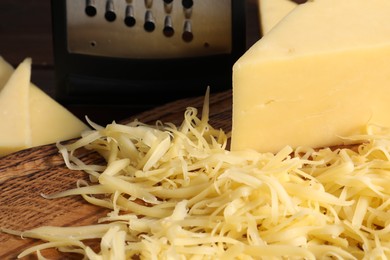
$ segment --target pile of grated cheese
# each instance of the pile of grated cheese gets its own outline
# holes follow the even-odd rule
[[[98,260],[115,259],[281,259],[387,259],[390,254],[390,131],[377,127],[368,128],[368,135],[350,137],[361,144],[352,148],[326,148],[318,150],[302,147],[294,150],[287,146],[277,154],[261,153],[252,150],[240,151],[228,151],[229,136],[224,131],[215,129],[208,123],[208,95],[206,95],[202,116],[198,116],[198,110],[190,107],[185,111],[184,120],[180,126],[158,122],[152,126],[135,121],[126,125],[113,123],[103,127],[90,123],[94,129],[84,133],[82,138],[71,144],[58,146],[68,167],[75,170],[83,170],[89,174],[91,182],[79,181],[77,188],[46,197],[53,199],[65,196],[80,195],[90,203],[112,210],[95,225],[80,227],[41,227],[20,233],[12,232],[24,237],[37,238],[46,242],[23,251],[19,258],[37,251],[39,259],[44,259],[44,248],[57,248],[61,251],[81,254],[86,259]],[[85,164],[75,156],[75,151],[83,147],[99,152],[107,161],[107,166]],[[100,251],[95,251],[82,242],[92,238],[100,239]]]

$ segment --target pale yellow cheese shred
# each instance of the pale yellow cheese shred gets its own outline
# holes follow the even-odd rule
[[[316,149],[301,147],[294,150],[287,146],[277,154],[261,153],[251,150],[231,152],[228,148],[229,135],[223,131],[212,127],[209,123],[207,94],[201,119],[196,108],[188,107],[184,114],[184,120],[180,126],[158,122],[153,126],[134,121],[126,125],[113,123],[103,127],[90,123],[96,129],[85,132],[81,138],[72,144],[57,144],[69,169],[83,170],[90,175],[91,182],[79,181],[75,189],[45,196],[50,199],[66,196],[81,195],[90,203],[111,209],[110,213],[94,225],[82,227],[41,227],[23,232],[2,230],[10,233],[43,240],[43,244],[35,246],[21,253],[20,257],[36,252],[40,259],[44,259],[45,248],[55,247],[61,251],[79,253],[86,259],[106,260],[111,259],[326,259],[386,259],[390,257],[390,131],[384,128],[369,126],[366,135],[349,137],[362,144],[354,147]],[[74,152],[81,148],[87,148],[98,152],[107,160],[107,166],[85,164]],[[100,249],[95,251],[83,242],[91,238],[100,238]]]

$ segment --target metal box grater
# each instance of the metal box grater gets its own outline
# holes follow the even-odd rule
[[[133,107],[149,108],[175,99],[197,95],[203,95],[208,85],[212,91],[219,91],[231,88],[232,65],[245,52],[245,11],[246,1],[242,0],[68,0],[52,0],[53,41],[56,76],[56,96],[59,101],[66,104],[87,104],[108,105],[123,104]]]

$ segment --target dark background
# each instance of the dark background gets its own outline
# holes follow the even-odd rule
[[[52,42],[51,11],[50,0],[0,0],[0,54],[3,58],[14,66],[17,66],[21,61],[27,57],[31,57],[33,62],[32,77],[32,82],[36,84],[48,94],[54,98],[54,66]],[[257,0],[247,0],[247,47],[251,46],[260,36]],[[131,111],[111,111],[104,109],[104,111],[97,111],[93,108],[93,112],[101,118],[94,118],[102,123],[113,120],[119,120],[132,115]],[[67,107],[80,118],[83,114],[90,113],[87,108],[83,108],[87,111],[82,111],[78,108]]]

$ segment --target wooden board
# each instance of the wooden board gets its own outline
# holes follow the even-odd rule
[[[66,226],[75,226],[91,224],[95,224],[100,217],[109,212],[105,209],[88,204],[80,196],[75,196],[51,200],[43,198],[40,194],[49,194],[74,188],[78,179],[87,179],[87,173],[67,169],[55,145],[47,145],[21,151],[2,158],[0,158],[0,227],[22,231],[43,225]],[[197,97],[180,100],[143,113],[128,119],[124,122],[131,121],[136,118],[143,122],[152,124],[157,120],[178,124],[182,123],[184,110],[189,106],[198,108],[200,112],[203,105],[203,97]],[[230,131],[231,125],[231,91],[211,94],[210,101],[210,124],[216,128],[221,128],[226,131]],[[39,242],[31,239],[24,239],[6,234],[0,232],[0,259],[15,259],[21,251]],[[98,163],[103,161],[97,154],[86,151],[81,151],[80,155],[85,162]],[[55,250],[45,251],[45,256],[51,259],[64,259],[64,255],[60,256]],[[73,255],[67,255],[65,259],[79,259]],[[30,257],[28,259],[35,259]]]

